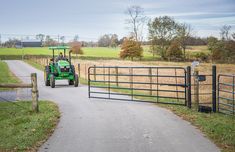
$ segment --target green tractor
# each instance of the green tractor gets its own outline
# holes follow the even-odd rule
[[[70,49],[69,48],[68,46],[57,46],[55,47],[49,47],[49,50],[52,50],[53,54],[53,56],[51,60],[50,61],[49,65],[47,65],[45,66],[44,75],[45,85],[47,86],[51,86],[51,88],[54,88],[55,86],[55,80],[68,80],[68,84],[70,85],[74,85],[74,87],[78,87],[78,85],[79,81],[78,76],[75,72],[75,68],[74,65],[71,64],[71,51],[69,51],[69,56],[67,59],[66,54],[66,50]],[[55,57],[55,50],[63,51],[63,54],[61,51],[59,56]]]

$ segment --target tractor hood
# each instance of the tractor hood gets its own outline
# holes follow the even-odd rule
[[[65,67],[65,65],[68,69],[70,66],[70,65],[68,61],[64,60],[60,60],[57,62],[59,67]]]

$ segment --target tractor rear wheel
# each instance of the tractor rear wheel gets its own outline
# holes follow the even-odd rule
[[[44,75],[45,86],[50,86],[50,80],[48,80],[49,72],[50,74],[49,67],[50,66],[45,66]]]
[[[78,75],[76,73],[74,76],[74,87],[78,87],[79,80],[78,79]]]
[[[51,88],[55,88],[55,80],[54,75],[51,75],[50,80],[50,84]]]

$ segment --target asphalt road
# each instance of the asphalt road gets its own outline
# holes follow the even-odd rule
[[[36,69],[21,61],[6,61],[13,72],[17,75],[26,76],[33,72],[37,72],[40,98],[54,101],[59,105],[62,116],[56,130],[46,143],[38,150],[41,152],[216,152],[220,151],[211,141],[204,137],[200,131],[168,110],[149,103],[143,103],[107,100],[93,99],[89,99],[87,86],[81,85],[75,89],[73,86],[68,86],[66,81],[58,82],[56,88],[44,87],[43,72]]]

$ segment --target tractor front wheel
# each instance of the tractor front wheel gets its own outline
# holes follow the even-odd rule
[[[74,85],[74,81],[72,80],[68,80],[69,85]]]
[[[47,66],[45,67],[44,76],[45,86],[50,86],[50,80],[48,80],[49,72],[49,67]]]
[[[55,88],[55,80],[54,75],[51,75],[50,80],[50,84],[51,88]]]
[[[78,79],[78,75],[76,73],[74,76],[75,81],[74,79],[74,87],[78,87],[79,80]]]

